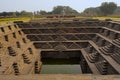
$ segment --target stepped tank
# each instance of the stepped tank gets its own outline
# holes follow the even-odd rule
[[[16,75],[37,74],[41,74],[39,75],[46,74],[83,74],[88,75],[86,74],[97,75],[116,75],[120,74],[120,24],[119,22],[111,21],[103,21],[92,19],[79,19],[81,20],[61,21],[53,21],[47,21],[31,20],[30,22],[26,22],[18,21],[14,23],[10,24],[7,24],[3,26],[0,26],[0,54],[1,52],[0,61],[0,74],[3,75],[11,75],[9,74]]]

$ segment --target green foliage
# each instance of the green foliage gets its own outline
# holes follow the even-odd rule
[[[70,7],[68,6],[58,6],[54,7],[52,11],[48,12],[44,10],[36,11],[34,13],[25,11],[24,10],[20,12],[15,11],[17,12],[4,12],[0,13],[0,17],[9,17],[7,18],[14,17],[32,17],[34,14],[34,17],[40,17],[38,16],[43,15],[56,14],[78,14],[78,12]]]
[[[32,16],[32,12],[21,11],[21,16],[30,17]]]
[[[55,14],[62,14],[64,9],[64,7],[62,6],[56,6],[58,7],[54,7],[52,12]]]
[[[21,17],[19,18],[0,18],[0,23],[7,22],[18,21],[22,21],[27,22],[31,19],[28,17]]]
[[[23,11],[19,12],[15,11],[17,12],[4,12],[0,13],[0,16],[7,17],[31,17],[33,15],[32,12]]]
[[[103,15],[108,15],[113,14],[117,7],[117,6],[118,5],[113,2],[105,2],[103,3],[102,3],[100,7],[99,7]]]
[[[44,10],[41,10],[40,13],[42,15],[44,15],[48,13]]]
[[[120,7],[116,7],[118,8],[114,11],[114,15],[118,15],[119,17],[120,13]]]
[[[52,13],[55,14],[77,14],[78,12],[70,7],[68,6],[56,6],[55,8],[54,6]]]
[[[101,12],[99,8],[98,7],[96,8],[91,8],[93,7],[85,9],[83,13],[81,14],[88,16],[96,16],[101,15]]]
[[[101,6],[93,8],[89,8],[85,9],[83,13],[82,14],[82,15],[89,16],[103,16],[116,15],[120,15],[120,7],[118,7],[116,6],[118,5],[113,2],[103,2],[101,5]]]
[[[43,15],[56,14],[78,14],[78,12],[70,7],[68,6],[55,6],[52,11],[48,12],[44,10],[36,11],[34,13],[35,16]]]

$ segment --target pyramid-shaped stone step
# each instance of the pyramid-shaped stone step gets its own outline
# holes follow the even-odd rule
[[[109,55],[113,53],[115,46],[111,44],[108,45],[103,47],[102,47],[99,49],[101,52],[107,55]]]
[[[31,62],[25,54],[22,54],[22,56],[24,60],[25,63],[30,64]]]
[[[105,61],[102,61],[95,63],[96,66],[101,73],[103,75],[107,75],[108,66],[108,62],[104,60]]]
[[[13,63],[13,67],[15,75],[19,75],[20,72],[19,71],[18,64],[17,63]]]
[[[86,49],[86,50],[88,53],[92,53],[94,49],[93,46],[89,45]]]
[[[8,51],[10,56],[16,56],[17,55],[15,51],[12,47],[8,47]]]
[[[111,55],[110,55],[116,62],[120,64],[120,54],[119,53],[115,53]]]
[[[113,40],[113,44],[114,43],[120,46],[120,38]]]
[[[88,60],[92,63],[96,62],[99,58],[99,53],[97,52],[93,53],[92,53],[87,56]]]
[[[39,74],[40,73],[40,69],[41,63],[40,61],[35,61],[35,74]]]
[[[107,41],[101,38],[97,41],[99,42],[96,42],[98,46],[104,46]]]

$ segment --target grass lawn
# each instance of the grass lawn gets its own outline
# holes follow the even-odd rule
[[[8,22],[18,21],[22,21],[27,22],[32,18],[28,17],[21,17],[19,18],[0,18],[0,24]],[[89,17],[79,16],[76,18],[90,18],[102,20],[109,19],[111,19],[115,21],[120,21],[120,16],[107,16],[99,17],[95,16]],[[33,18],[36,20],[40,20],[38,19],[43,20],[47,18],[45,18]]]
[[[120,16],[104,16],[100,17],[96,16],[87,16],[89,17],[82,16],[77,17],[80,18],[90,18],[102,20],[109,19],[111,19],[115,21],[120,21]]]
[[[101,17],[95,16],[91,17],[78,17],[81,18],[90,18],[102,20],[108,19],[112,19],[114,21],[120,21],[120,16],[103,16]]]
[[[107,19],[111,19],[115,21],[120,21],[120,17],[92,17],[95,19],[103,20]]]
[[[18,21],[22,21],[26,22],[30,20],[32,18],[26,17],[22,17],[24,18],[0,18],[0,23],[9,22]]]

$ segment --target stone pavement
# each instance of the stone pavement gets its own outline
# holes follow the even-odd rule
[[[74,75],[70,74],[53,74],[55,75],[49,74],[40,74],[36,75],[38,74],[34,75],[35,74],[31,75],[22,75],[18,76],[10,75],[0,75],[0,80],[120,80],[120,76],[118,75],[110,75],[104,76],[106,75],[102,76],[104,75],[98,75],[84,74],[78,74],[76,75],[72,74]]]

